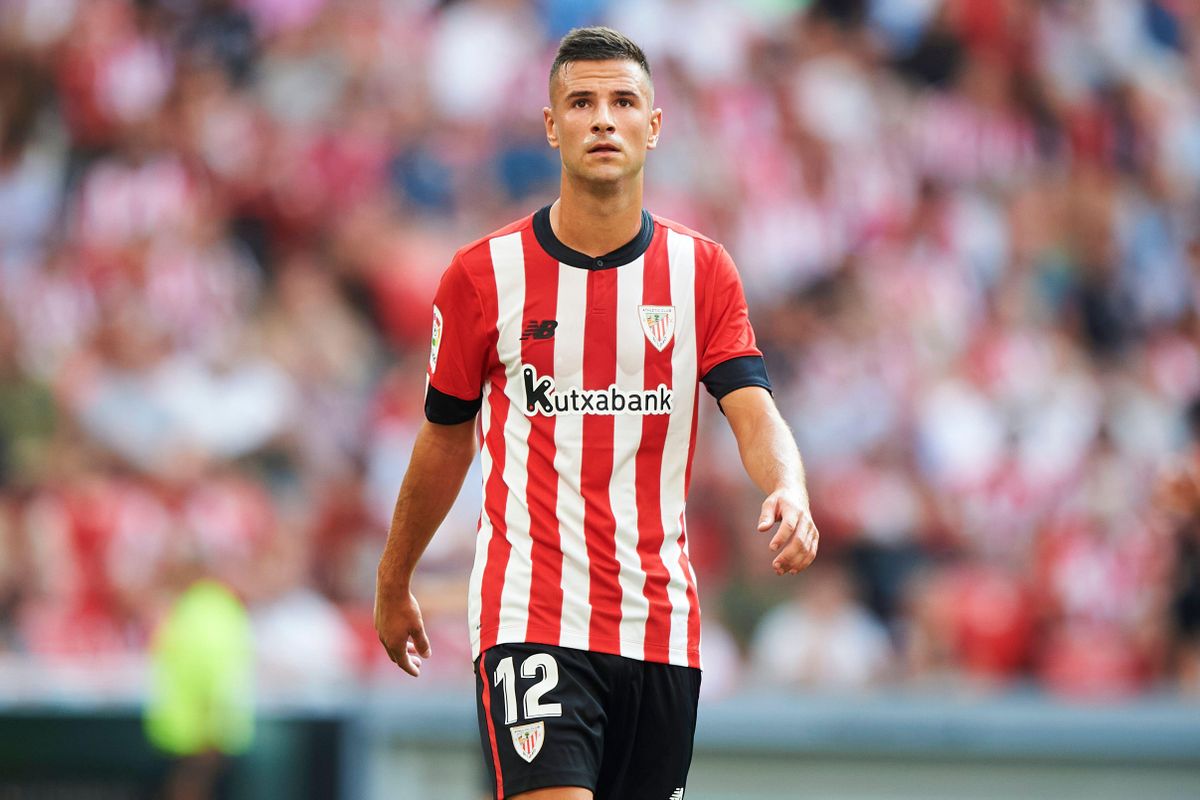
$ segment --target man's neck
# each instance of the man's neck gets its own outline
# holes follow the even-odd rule
[[[555,236],[567,247],[593,257],[605,255],[622,247],[638,236],[642,225],[642,188],[640,179],[632,189],[616,189],[610,194],[601,194],[574,186],[564,178],[559,199],[550,208],[550,223]]]

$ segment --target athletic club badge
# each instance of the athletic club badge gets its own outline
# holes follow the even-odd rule
[[[673,336],[675,325],[675,310],[673,306],[640,305],[638,309],[642,328],[647,338],[657,350],[662,351],[671,340]]]
[[[429,361],[431,373],[435,371],[437,362],[439,349],[442,336],[443,319],[440,311],[435,304],[433,307],[433,323],[431,341],[430,361]]]
[[[539,753],[545,740],[545,726],[543,720],[534,723],[511,727],[510,731],[517,754],[527,762],[531,762]]]

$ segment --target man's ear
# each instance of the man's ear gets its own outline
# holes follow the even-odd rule
[[[661,134],[662,120],[662,108],[653,109],[650,120],[650,132],[647,143],[647,149],[654,149],[657,145]]]
[[[555,124],[550,107],[544,107],[543,111],[545,128],[547,141],[552,148],[559,149],[559,144]]]

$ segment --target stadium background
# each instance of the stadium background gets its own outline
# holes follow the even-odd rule
[[[1188,797],[1200,792],[1200,204],[1200,6],[1186,0],[753,0],[141,0],[9,0],[0,4],[0,744],[0,797],[138,797],[156,766],[136,720],[151,690],[153,632],[190,578],[206,570],[243,598],[253,633],[257,735],[234,769],[233,797],[328,795],[474,797],[478,791],[463,601],[479,494],[477,472],[423,562],[420,591],[436,654],[415,684],[388,662],[371,629],[373,573],[420,413],[433,289],[454,248],[554,198],[559,166],[541,131],[547,71],[557,39],[575,24],[610,23],[642,44],[651,60],[665,134],[647,169],[647,207],[723,240],[739,265],[779,402],[802,447],[823,546],[819,564],[798,579],[776,580],[753,526],[759,502],[714,405],[706,403],[689,507],[692,552],[705,599],[706,692],[691,797]]]

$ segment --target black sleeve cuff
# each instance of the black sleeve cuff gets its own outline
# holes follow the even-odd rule
[[[431,385],[427,389],[425,401],[425,415],[427,420],[436,424],[451,425],[467,422],[475,417],[482,405],[482,397],[471,400],[464,400],[442,392]]]
[[[749,386],[759,386],[771,393],[772,389],[762,356],[744,356],[732,358],[718,364],[701,378],[708,392],[714,396],[718,402],[726,395],[735,390]]]

